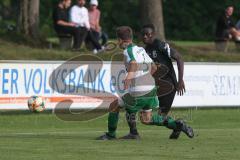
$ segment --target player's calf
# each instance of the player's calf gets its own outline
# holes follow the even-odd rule
[[[137,126],[136,113],[130,113],[126,112],[126,119],[130,130],[130,134],[134,135],[138,135]]]
[[[141,123],[145,124],[146,125],[151,125],[152,123],[152,110],[143,110],[145,111],[141,111],[140,114],[140,119]]]
[[[180,135],[181,131],[185,133],[188,137],[192,138],[194,137],[194,133],[192,128],[185,123],[184,121],[180,120],[175,120],[172,118],[168,116],[164,116],[157,114],[152,114],[152,112],[141,112],[141,121],[143,124],[150,125],[164,126],[168,128],[173,130],[173,131],[169,138],[172,139],[178,139],[178,138]]]
[[[126,140],[139,140],[141,139],[139,134],[137,130],[136,117],[136,113],[132,113],[126,112],[126,119],[130,130],[128,134],[124,136],[119,138],[119,139]]]
[[[101,136],[96,139],[101,140],[111,140],[116,138],[116,132],[119,118],[119,114],[120,108],[118,104],[118,101],[116,100],[112,102],[109,107],[108,124],[108,132]]]

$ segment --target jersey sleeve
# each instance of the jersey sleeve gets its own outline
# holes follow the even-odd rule
[[[162,46],[162,50],[163,54],[164,54],[170,58],[171,58],[171,51],[170,47],[168,43],[163,43]]]
[[[74,5],[70,10],[69,15],[70,19],[70,23],[71,22],[77,23],[78,22],[77,13],[77,9]]]
[[[136,60],[133,53],[133,48],[131,47],[127,49],[124,51],[124,53],[125,59],[127,63],[131,63],[129,62],[134,61]]]
[[[60,20],[64,20],[64,18],[62,16],[61,10],[58,8],[56,8],[53,13],[53,16],[56,23]]]
[[[89,16],[88,11],[85,7],[85,22],[84,23],[86,28],[90,29]]]
[[[146,54],[144,54],[146,59],[145,60],[146,63],[155,63],[153,61],[147,53],[143,47],[145,53]]]
[[[169,58],[171,59],[172,57],[171,56],[171,52],[174,50],[171,49],[169,44],[165,42],[159,41],[157,41],[157,47],[161,54],[163,54]]]

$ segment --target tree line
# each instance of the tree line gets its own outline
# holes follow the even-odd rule
[[[99,7],[102,13],[101,24],[103,28],[111,37],[115,36],[114,29],[120,25],[129,25],[136,31],[140,31],[141,26],[146,23],[153,23],[157,26],[158,36],[162,38],[177,40],[213,40],[214,38],[215,24],[218,17],[224,10],[225,7],[229,5],[235,5],[235,10],[234,19],[237,20],[240,9],[240,5],[238,0],[229,0],[225,1],[221,0],[215,0],[211,1],[207,0],[196,1],[190,0],[185,0],[181,1],[177,0],[126,0],[122,1],[116,0],[99,0]],[[19,30],[23,33],[33,37],[37,37],[39,33],[47,37],[55,35],[52,24],[52,12],[58,1],[59,0],[5,0],[0,2],[0,30],[3,30],[5,24],[11,24],[16,25]],[[36,26],[40,27],[36,31]]]

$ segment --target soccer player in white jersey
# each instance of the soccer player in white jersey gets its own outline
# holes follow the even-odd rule
[[[179,122],[170,117],[166,118],[157,113],[152,115],[152,109],[158,108],[159,104],[157,94],[157,90],[154,79],[152,76],[153,74],[157,74],[157,68],[153,62],[144,49],[133,44],[132,39],[132,29],[127,26],[122,26],[117,29],[117,36],[119,43],[120,48],[124,49],[124,61],[126,68],[127,73],[124,82],[124,89],[128,92],[120,98],[111,103],[109,108],[108,123],[108,132],[101,136],[96,139],[101,140],[111,140],[116,139],[116,132],[119,116],[119,111],[121,107],[125,108],[127,115],[135,114],[140,111],[140,118],[142,123],[148,125],[165,126],[170,129],[175,130],[180,130],[187,134],[187,136],[191,138],[194,136],[192,128],[188,126],[183,122],[179,123]],[[140,139],[138,133],[132,133],[131,132],[126,136],[122,139]]]

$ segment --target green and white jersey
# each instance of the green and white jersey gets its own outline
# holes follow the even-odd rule
[[[129,88],[128,92],[133,96],[141,96],[146,94],[150,92],[155,86],[155,82],[152,76],[151,75],[151,65],[153,62],[153,61],[148,55],[143,47],[139,47],[135,45],[131,44],[124,50],[125,66],[126,68],[127,69],[131,61],[136,61],[136,62],[138,65],[138,69],[135,73],[134,77],[135,77],[132,81],[131,85]]]

